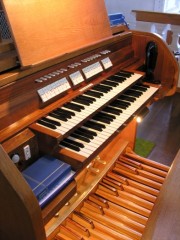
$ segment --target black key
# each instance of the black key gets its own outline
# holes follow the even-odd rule
[[[109,91],[113,89],[113,87],[109,86],[106,85],[106,86],[100,83],[98,86],[102,88],[107,89]]]
[[[65,122],[69,120],[65,117],[63,115],[52,112],[48,114],[50,115],[48,116],[50,116],[57,119]]]
[[[103,93],[99,92],[91,91],[93,90],[89,90],[84,93],[87,95],[92,96],[96,98],[101,98],[103,95]]]
[[[87,138],[91,140],[95,138],[94,137],[92,134],[86,133],[82,131],[76,130],[74,133]],[[85,130],[86,130],[86,129],[85,128]]]
[[[89,122],[90,122],[94,125],[95,124],[99,127],[103,129],[103,128],[107,128],[106,127],[104,124],[100,123],[99,124],[96,120],[92,121],[94,120],[89,120]]]
[[[105,87],[107,86],[102,86],[101,84],[101,86],[97,85],[98,86],[94,86],[93,89],[103,93],[107,93],[111,90]]]
[[[129,106],[132,104],[130,102],[117,99],[116,101],[121,104],[128,107]]]
[[[67,114],[65,114],[60,111],[56,109],[56,110],[53,111],[53,113],[63,118],[63,119],[67,119],[66,120],[71,118],[71,116]]]
[[[147,88],[141,87],[143,86],[135,85],[131,88],[133,89],[145,92],[146,90],[147,92]]]
[[[93,122],[93,124],[91,121],[87,121],[88,122],[84,123],[84,126],[90,128],[94,129],[98,131],[102,131],[103,128],[101,127],[97,124]]]
[[[80,104],[88,106],[90,105],[90,102],[88,101],[77,98],[76,98],[71,101],[75,102],[80,103]]]
[[[63,141],[67,142],[78,147],[82,148],[85,146],[83,144],[74,140],[67,138],[66,137]]]
[[[71,103],[67,103],[63,106],[66,108],[79,112],[83,109],[84,109],[84,106],[81,106],[77,104]]]
[[[123,94],[132,96],[134,97],[137,97],[141,96],[142,93],[134,90],[128,90]]]
[[[114,120],[114,116],[108,114],[106,113],[100,112],[95,115],[95,116],[105,119],[106,119],[111,122]]]
[[[41,125],[42,125],[52,129],[56,129],[57,127],[53,124],[50,123],[46,121],[44,121],[40,119],[41,120],[36,121]]]
[[[116,111],[117,114],[116,115],[120,115],[123,111],[122,112],[122,108],[115,106],[108,105],[107,107],[109,107]],[[118,114],[118,113],[119,113],[120,114]]]
[[[115,115],[121,115],[119,114],[123,111],[118,110],[108,106],[109,107],[104,107],[106,108],[102,109],[103,111],[111,113]]]
[[[76,133],[73,133],[69,136],[71,136],[78,139],[88,143],[90,142],[89,138],[85,137],[82,135],[80,135]]]
[[[115,101],[113,102],[109,105],[115,107],[119,108],[126,109],[128,106],[124,104],[123,105],[120,101],[118,102],[119,101]]]
[[[130,102],[122,100],[122,99],[117,98],[114,102],[118,104],[120,104],[127,107],[130,106]]]
[[[63,141],[60,142],[60,146],[61,145],[65,147],[69,148],[78,152],[80,151],[80,148],[67,142],[63,140]]]
[[[114,115],[106,113],[107,112],[102,112],[98,113],[101,114],[101,115],[106,117],[110,119],[112,121],[117,118],[114,116]]]
[[[117,105],[113,106],[113,104],[108,105],[114,107],[121,109],[127,109],[127,106],[121,105]]]
[[[147,85],[142,84],[144,83],[138,82],[134,85],[145,88],[147,89],[151,87]]]
[[[94,115],[92,119],[105,123],[110,124],[111,122],[109,119],[101,116],[95,115],[95,117]]]
[[[95,136],[97,136],[97,133],[93,131],[87,129],[85,129],[81,127],[81,128],[79,128],[75,131],[75,134],[77,132],[77,133],[80,132],[81,133],[87,134],[87,136],[89,135],[89,136],[91,136],[91,139],[93,139]],[[89,138],[89,137],[88,138]]]
[[[122,82],[123,81],[119,81],[108,79],[107,80],[115,85],[113,86],[115,87],[119,86]]]
[[[50,119],[46,117],[43,117],[42,120],[46,122],[50,123],[57,126],[61,126],[60,122]]]
[[[123,77],[116,75],[117,76],[113,75],[115,76],[111,76],[107,78],[109,79],[116,82],[121,83],[125,81],[126,79],[127,78]]]
[[[63,114],[64,114],[70,117],[73,116],[75,116],[75,113],[71,111],[59,108],[55,109],[57,110]]]
[[[143,85],[142,83],[137,83],[135,84],[139,86],[147,89],[151,87],[147,85]]]
[[[129,90],[136,94],[140,96],[143,94],[143,91],[137,90],[132,88]]]
[[[94,98],[82,95],[81,95],[79,96],[78,97],[78,98],[83,99],[90,102],[91,103],[95,102],[97,100]]]
[[[105,80],[102,82],[101,83],[109,86],[116,87],[120,84],[117,83],[112,81]]]
[[[119,96],[118,99],[121,100],[125,100],[129,102],[133,102],[136,101],[136,98],[128,96],[123,94],[124,95]]]
[[[128,72],[121,71],[119,72],[118,72],[114,75],[116,75],[129,78],[129,76],[130,78],[132,74]]]

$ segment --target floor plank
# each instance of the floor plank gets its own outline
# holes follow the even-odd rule
[[[149,108],[150,112],[145,118],[142,123],[139,124],[137,132],[137,137],[154,142],[156,144],[154,148],[148,157],[149,158],[161,163],[163,163],[170,166],[180,147],[180,93],[176,93],[175,95],[169,97],[165,97],[165,98],[156,102]]]

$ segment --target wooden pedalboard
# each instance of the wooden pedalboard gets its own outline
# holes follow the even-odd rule
[[[108,239],[121,240],[128,239],[130,240],[141,239],[149,217],[153,208],[160,190],[169,170],[169,167],[139,156],[132,151],[127,142],[121,139],[117,140],[113,142],[113,147],[106,146],[106,154],[101,154],[80,174],[76,177],[77,185],[77,193],[59,212],[45,227],[48,235],[48,240],[57,239],[61,239],[65,240],[72,239]],[[112,160],[110,157],[112,152],[115,153]],[[54,229],[52,232],[52,225]]]
[[[112,167],[105,175],[91,192],[84,200],[58,227],[55,232],[55,239],[61,239],[65,240],[70,239],[104,239],[125,240],[129,239],[133,240],[137,239],[141,239],[147,222],[162,185],[166,177],[169,168],[165,166],[139,156],[129,150],[123,154],[119,156]],[[84,178],[84,184],[87,184],[88,178]],[[94,171],[94,174],[98,174],[95,168],[90,171]]]

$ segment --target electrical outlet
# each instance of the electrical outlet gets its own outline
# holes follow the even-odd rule
[[[31,146],[27,145],[23,148],[24,150],[25,161],[26,160],[27,160],[31,158],[31,154],[30,147]]]

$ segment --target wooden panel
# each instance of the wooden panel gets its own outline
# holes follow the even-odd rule
[[[14,45],[12,41],[13,40],[2,40],[4,41],[0,42],[0,72],[2,72],[4,71],[12,68],[18,66],[17,55],[17,51],[16,53]]]
[[[127,127],[122,130],[120,134],[121,138],[129,142],[129,145],[133,150],[134,148],[136,135],[137,123],[136,119],[134,119],[129,123],[128,123]]]
[[[99,47],[104,47],[113,42],[114,43],[122,39],[125,39],[131,36],[131,33],[129,32],[123,32],[125,33],[121,33],[121,35],[111,36],[111,38],[105,39],[94,44],[89,45],[85,47],[82,47],[76,51],[70,52],[70,53],[65,55],[61,55],[60,57],[47,61],[32,67],[33,68],[22,69],[24,70],[17,69],[10,72],[1,74],[0,77],[0,87],[10,83],[24,77],[41,70],[59,63],[72,58],[73,57],[79,56],[83,54]]]
[[[0,55],[0,72],[4,71],[17,66],[17,55],[16,51],[8,51],[10,52],[2,53]]]
[[[97,41],[110,37],[112,35],[108,18],[104,2],[103,0],[96,1],[96,0],[87,1],[79,0],[74,1],[72,0],[61,1],[57,0],[37,0],[31,1],[27,0],[21,1],[3,0],[2,2],[6,12],[19,54],[22,66],[32,65],[46,60],[54,58],[73,50]]]
[[[180,203],[179,205],[180,199],[180,177],[179,173],[180,163],[180,151],[179,151],[170,170],[169,174],[162,188],[155,205],[152,213],[148,221],[146,229],[143,235],[142,240],[150,239],[153,240],[170,240],[168,239],[174,240],[178,240],[180,235]]]
[[[0,221],[0,239],[3,240],[21,239],[22,240],[44,240],[46,239],[41,215],[41,211],[38,202],[27,183],[4,151],[1,145],[0,147],[0,187],[1,191],[0,204],[1,208]]]
[[[74,180],[71,182],[62,190],[61,191],[45,208],[43,208],[42,212],[42,216],[44,224],[47,224],[57,213],[71,198],[72,197],[73,197],[76,192],[76,181]]]
[[[127,26],[125,25],[123,25],[119,24],[121,25],[111,26],[111,28],[112,34],[115,35],[128,30]]]
[[[12,41],[13,40],[6,40],[0,43],[0,53],[7,52],[15,49],[14,45]]]
[[[139,21],[151,22],[167,24],[178,25],[180,25],[180,16],[179,14],[169,13],[155,12],[147,11],[133,10],[131,11],[136,13],[136,20]]]
[[[10,139],[3,143],[2,146],[9,156],[12,158],[12,156],[17,155],[19,156],[19,162],[18,162],[15,164],[17,168],[21,171],[27,167],[27,166],[33,162],[38,159],[39,155],[38,143],[35,135],[31,130],[27,129],[24,130]],[[31,153],[31,157],[27,160],[25,157],[24,148],[27,145],[29,145]]]

